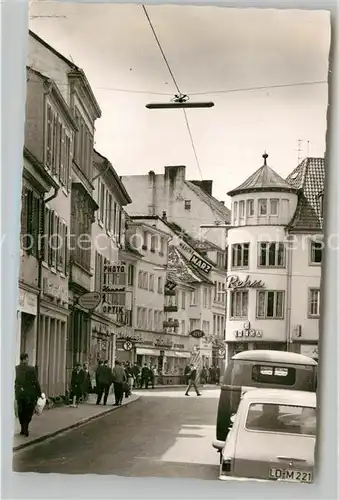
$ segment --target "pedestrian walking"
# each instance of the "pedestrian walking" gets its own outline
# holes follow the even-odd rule
[[[131,394],[134,383],[134,380],[133,371],[129,361],[127,361],[125,367],[126,375],[127,379],[127,383],[129,387],[128,396]]]
[[[114,386],[115,400],[115,405],[113,406],[119,406],[122,404],[124,392],[124,384],[126,381],[126,376],[125,371],[121,364],[119,360],[115,360],[115,365],[112,372],[112,378]]]
[[[204,365],[201,372],[201,382],[202,384],[206,384],[208,380],[208,373],[205,365]]]
[[[154,367],[151,365],[149,369],[149,381],[151,384],[152,389],[154,389],[155,379],[155,367]]]
[[[88,400],[88,394],[92,392],[92,388],[91,377],[89,371],[89,366],[87,362],[86,361],[83,365],[84,377],[83,391],[82,397],[83,395],[83,400],[86,401]]]
[[[190,370],[190,371],[188,375],[188,386],[186,390],[185,395],[188,396],[190,395],[189,392],[192,387],[195,389],[197,396],[201,396],[202,395],[198,390],[196,382],[197,375],[197,371],[196,367],[192,364],[191,363]]]
[[[134,387],[139,387],[140,389],[140,368],[138,364],[136,363],[135,362],[133,366],[131,369],[132,375],[133,373],[134,383]]]
[[[100,405],[103,394],[104,396],[103,405],[106,406],[110,387],[112,383],[112,371],[109,365],[108,360],[105,360],[105,362],[99,361],[99,363],[96,372],[97,399],[96,405]]]
[[[80,363],[77,363],[75,367],[72,372],[71,381],[71,398],[72,403],[69,407],[77,408],[79,403],[80,397],[82,396],[85,377],[85,374]]]
[[[219,385],[220,383],[220,368],[218,366],[215,368],[215,372],[216,384]]]
[[[184,372],[185,380],[187,386],[189,382],[189,380],[188,375],[191,370],[190,365],[186,365]]]
[[[142,369],[141,374],[141,381],[140,388],[143,388],[144,384],[147,390],[148,388],[150,376],[150,371],[147,364],[145,363]]]
[[[41,397],[41,388],[37,376],[35,367],[28,364],[29,358],[25,352],[20,355],[20,364],[16,366],[15,391],[15,397],[17,404],[18,417],[21,428],[20,434],[29,437],[29,427],[35,408],[38,398]]]

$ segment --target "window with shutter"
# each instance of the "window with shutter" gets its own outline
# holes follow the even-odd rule
[[[46,263],[49,263],[49,229],[50,225],[49,210],[47,207],[45,207],[44,224],[43,246],[44,249],[43,258]]]
[[[21,229],[22,243],[25,248],[25,245],[27,231],[28,214],[27,207],[27,195],[28,191],[25,185],[22,189],[21,204]]]
[[[43,199],[40,198],[39,203],[39,224],[38,245],[38,256],[44,260],[45,252],[45,241],[44,237],[45,231],[45,205]]]
[[[64,259],[64,271],[65,275],[68,275],[69,269],[69,256],[70,258],[69,251],[69,244],[68,240],[69,236],[69,230],[67,225],[65,225],[65,243],[64,248],[65,252]]]
[[[52,131],[53,123],[53,117],[51,105],[47,104],[47,120],[46,141],[46,164],[50,169],[52,166],[52,145],[53,129]]]
[[[119,207],[118,224],[118,240],[119,244],[121,243],[121,239],[122,223],[122,211]]]
[[[52,142],[53,146],[52,159],[52,173],[55,174],[57,170],[57,163],[56,165],[57,159],[57,146],[58,148],[57,139],[57,134],[58,122],[57,115],[53,113],[53,127]]]
[[[65,129],[61,124],[60,133],[60,138],[61,136],[60,143],[60,157],[59,166],[60,174],[59,178],[61,183],[64,185],[66,184],[65,179],[65,150],[66,144],[65,140],[66,136],[65,133]]]
[[[54,214],[52,210],[49,210],[49,236],[48,255],[48,263],[51,267],[53,264],[53,249],[54,237],[53,239],[54,231]]]
[[[100,218],[101,222],[104,222],[105,204],[105,186],[103,182],[101,182],[100,185],[100,203],[99,201],[100,209]]]
[[[116,221],[117,207],[117,203],[115,202],[114,201],[113,217],[113,224],[112,231],[115,236],[116,233]]]

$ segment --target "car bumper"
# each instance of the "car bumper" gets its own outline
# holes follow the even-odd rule
[[[221,475],[217,478],[222,481],[226,481],[245,482],[243,481],[252,482],[263,482],[265,483],[273,481],[268,480],[252,478],[243,477],[229,476]]]

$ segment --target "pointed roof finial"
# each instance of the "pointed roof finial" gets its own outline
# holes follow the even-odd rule
[[[264,166],[267,166],[267,161],[268,155],[266,151],[266,149],[264,153],[262,156],[264,159]]]

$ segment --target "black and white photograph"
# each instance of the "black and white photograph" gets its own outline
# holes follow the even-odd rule
[[[15,339],[15,380],[13,388],[13,471],[18,472],[198,479],[203,480],[314,483],[317,471],[316,448],[317,432],[322,274],[324,250],[324,221],[329,60],[331,38],[330,12],[318,10],[238,9],[213,6],[67,3],[35,0],[30,1],[26,75],[26,101],[22,160],[20,261]],[[327,238],[326,245],[338,245],[336,236]]]

